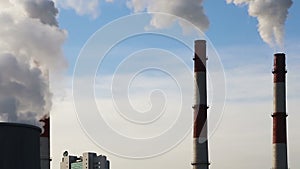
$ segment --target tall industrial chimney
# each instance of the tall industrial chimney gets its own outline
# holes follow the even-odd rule
[[[208,131],[207,124],[207,93],[206,70],[206,40],[196,40],[195,43],[195,51],[194,60],[194,68],[195,88],[194,86],[195,94],[195,102],[193,107],[194,111],[194,120],[193,143],[193,160],[192,164],[194,169],[209,169],[208,152],[208,148],[207,129]]]
[[[286,110],[286,74],[287,72],[285,66],[285,54],[283,53],[278,53],[274,55],[274,69],[272,73],[274,74],[274,101],[273,99],[274,107],[274,113],[272,114],[273,120],[273,169],[288,169],[287,152],[287,138],[286,117],[287,117]]]
[[[50,169],[50,160],[51,162],[50,153],[50,117],[48,116],[44,116],[40,121],[44,123],[43,129],[45,130],[43,132],[40,136],[40,155],[41,165],[41,169]]]

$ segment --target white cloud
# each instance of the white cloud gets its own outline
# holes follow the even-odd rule
[[[54,0],[58,5],[59,6],[66,9],[74,9],[77,14],[80,15],[89,15],[93,18],[97,18],[99,16],[100,12],[99,7],[100,1],[98,0]]]
[[[185,34],[191,31],[190,24],[188,24],[184,21],[177,18],[182,18],[190,22],[196,26],[203,31],[207,30],[209,26],[209,21],[205,13],[203,6],[203,0],[177,0],[171,2],[167,0],[159,0],[161,1],[153,0],[128,0],[127,5],[134,13],[145,12],[151,13],[155,12],[158,14],[152,14],[152,19],[149,25],[154,28],[159,29],[167,28],[171,26],[177,21],[182,28]],[[114,0],[64,0],[53,0],[61,7],[67,9],[71,9],[75,10],[78,15],[88,15],[93,18],[97,18],[100,13],[100,3],[114,3]],[[159,14],[157,13],[163,13],[166,15]]]
[[[179,17],[185,19],[195,25],[201,30],[204,31],[208,29],[209,25],[209,21],[205,13],[203,6],[203,0],[178,0],[174,1],[162,0],[159,1],[155,0],[129,0],[127,3],[128,7],[132,9],[136,13],[145,11],[148,12],[156,12],[163,13],[171,15],[174,15],[174,17],[170,17],[157,14],[153,14],[150,24],[152,26],[159,29],[166,28],[170,26],[176,22],[174,21],[178,21],[180,25],[183,29],[185,31],[189,30],[189,25],[184,22],[177,19]]]

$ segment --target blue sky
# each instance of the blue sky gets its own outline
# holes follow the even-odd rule
[[[238,7],[232,4],[226,4],[226,1],[206,0],[204,4],[204,10],[210,21],[210,28],[205,32],[219,56],[224,68],[226,83],[226,104],[220,124],[217,117],[211,116],[213,122],[219,124],[211,137],[210,148],[210,159],[212,163],[211,169],[229,168],[236,169],[242,168],[246,169],[257,168],[271,168],[271,115],[272,109],[272,75],[273,53],[277,51],[263,42],[257,30],[257,19],[248,15],[246,6]],[[63,151],[67,149],[73,154],[79,154],[84,151],[94,151],[105,154],[111,159],[113,169],[126,166],[133,168],[139,168],[156,164],[158,168],[190,168],[191,154],[191,135],[187,136],[182,142],[169,152],[157,157],[143,160],[124,159],[100,148],[91,141],[83,131],[77,119],[76,111],[73,104],[71,84],[75,63],[80,51],[89,38],[99,29],[118,18],[133,13],[127,7],[125,2],[118,0],[113,3],[101,2],[98,8],[100,14],[96,19],[89,15],[79,15],[73,10],[60,7],[59,18],[59,26],[68,31],[68,38],[64,46],[64,51],[69,63],[63,97],[55,97],[52,117],[56,119],[53,123],[53,146],[52,154],[54,158],[53,167],[57,167]],[[288,74],[287,87],[289,119],[289,146],[290,168],[299,168],[300,164],[297,159],[300,152],[298,130],[300,126],[297,121],[300,117],[297,113],[300,94],[300,76],[298,75],[300,63],[298,53],[300,49],[300,23],[298,18],[300,14],[300,4],[295,0],[293,5],[289,10],[289,14],[285,26],[286,31],[284,51],[287,55]],[[113,104],[108,97],[110,88],[111,77],[117,64],[123,59],[118,52],[127,56],[136,51],[144,49],[161,47],[162,49],[171,51],[179,55],[189,55],[181,57],[192,70],[192,53],[188,49],[182,48],[182,44],[170,39],[148,35],[146,36],[130,38],[117,46],[106,56],[105,75],[101,83],[101,74],[97,79],[95,91],[104,92],[105,97],[101,97],[101,92],[95,101],[100,104],[100,108],[106,112],[112,112],[112,117],[117,115],[113,110]],[[169,89],[171,93],[177,90],[162,84],[158,82],[170,82],[168,78],[158,78],[153,75],[149,78],[141,77],[150,86],[146,86],[146,91],[150,91],[155,88]],[[139,91],[133,94],[134,105],[142,109],[149,107],[148,93],[145,99],[143,93]],[[134,126],[119,126],[126,123],[120,123],[112,121],[110,124],[128,134]],[[171,104],[177,104],[175,96],[171,94]],[[88,78],[83,76],[80,82],[84,85]],[[190,78],[185,85],[192,87],[192,82]],[[142,131],[132,131],[133,135],[137,135]],[[176,25],[171,30],[178,30],[180,26]],[[162,59],[161,64],[168,63]],[[64,137],[67,132],[70,137]],[[222,85],[222,81],[215,82]],[[193,39],[190,34],[187,38]],[[187,93],[193,92],[187,89]],[[84,97],[81,101],[85,103]],[[147,104],[143,105],[144,100]]]
[[[226,61],[227,57],[223,56],[222,50],[236,46],[243,46],[250,48],[253,46],[258,46],[264,50],[274,52],[275,50],[262,41],[257,30],[257,19],[248,15],[247,10],[247,6],[240,6],[238,7],[232,4],[228,4],[224,1],[204,1],[204,5],[205,11],[210,21],[210,28],[205,32],[207,36],[212,42],[214,46],[220,54],[222,59]],[[69,67],[68,72],[72,74],[73,67],[76,59],[82,47],[90,37],[95,32],[102,27],[120,17],[132,14],[132,11],[128,9],[125,2],[118,1],[113,3],[101,3],[98,8],[99,8],[100,14],[96,19],[89,15],[78,16],[74,10],[60,8],[59,21],[60,27],[68,31],[68,38],[64,47],[65,53],[69,61]],[[288,18],[286,22],[286,36],[285,40],[286,44],[293,44],[298,41],[300,24],[297,20],[297,16],[299,16],[298,3],[300,2],[294,2],[293,6],[290,9]],[[246,56],[236,57],[236,62],[243,62]],[[289,45],[286,45],[285,49],[289,49]],[[254,59],[260,59],[260,57],[254,57]],[[232,65],[225,64],[225,67]],[[267,57],[266,55],[261,57]]]

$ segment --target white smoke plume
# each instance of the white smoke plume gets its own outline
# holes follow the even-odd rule
[[[197,26],[200,30],[204,31],[208,29],[209,25],[209,21],[204,11],[203,4],[203,0],[176,0],[172,1],[168,0],[129,0],[127,3],[128,7],[132,9],[135,13],[144,11],[151,12],[158,12],[165,13],[177,16],[177,17],[181,17],[187,20]],[[150,25],[156,28],[162,29],[170,26],[177,21],[175,17],[172,18],[168,17],[162,17],[162,15],[157,15],[153,14]],[[182,21],[178,21],[181,26],[184,30],[189,30],[188,26]]]
[[[66,38],[67,33],[59,28],[56,18],[58,11],[51,0],[7,0],[0,2],[0,38],[0,121],[13,122],[18,122],[39,125],[38,121],[43,116],[48,114],[51,108],[51,100],[52,95],[49,88],[49,78],[46,72],[55,73],[64,69],[67,65],[62,52],[62,46]]]
[[[284,25],[288,15],[288,10],[291,6],[292,4],[292,0],[226,0],[228,4],[229,3],[233,3],[236,5],[248,5],[249,9],[248,10],[249,15],[257,18],[258,22],[258,30],[260,35],[264,42],[265,42],[271,46],[271,47],[275,47],[276,44],[280,47],[284,46],[283,45],[284,35]]]

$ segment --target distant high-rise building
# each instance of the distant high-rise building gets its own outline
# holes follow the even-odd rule
[[[106,156],[101,155],[97,156],[97,155],[98,154],[89,152],[83,153],[83,155],[79,157],[75,156],[72,156],[68,155],[68,151],[64,152],[62,160],[60,163],[60,169],[100,169],[109,169],[109,161],[108,161]]]

